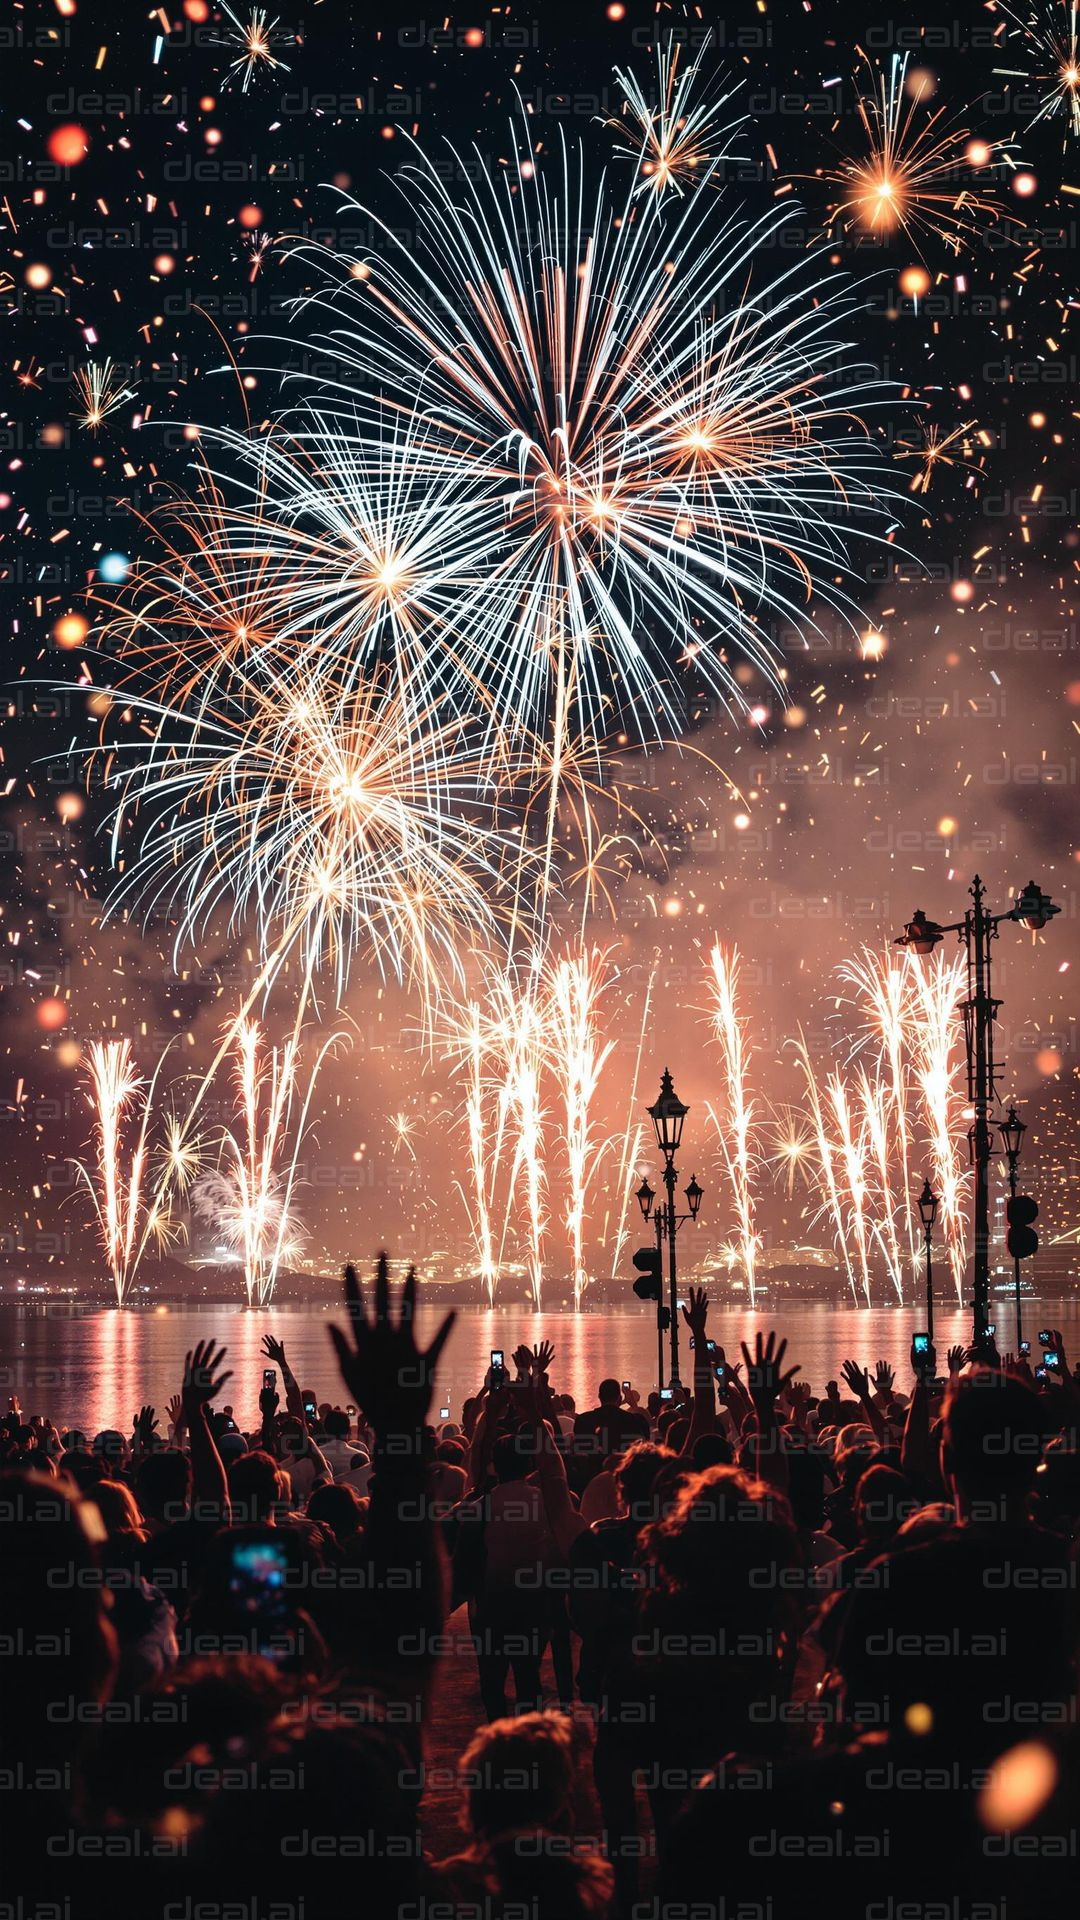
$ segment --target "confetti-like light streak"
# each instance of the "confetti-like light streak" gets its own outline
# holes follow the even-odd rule
[[[734,1202],[743,1271],[751,1307],[756,1302],[756,1263],[760,1242],[755,1223],[755,1187],[758,1163],[755,1127],[756,1104],[748,1094],[748,1070],[753,1048],[745,1033],[739,994],[740,955],[737,946],[726,949],[717,941],[710,954],[713,1034],[720,1047],[724,1095],[718,1111],[710,1102],[708,1110],[719,1140]]]
[[[263,72],[290,71],[289,66],[274,52],[274,48],[288,43],[294,38],[289,32],[279,30],[277,19],[268,20],[266,6],[251,6],[243,20],[227,0],[220,0],[222,10],[232,24],[233,30],[219,37],[217,44],[235,50],[233,59],[221,83],[223,91],[236,80],[245,93]]]
[[[580,1307],[589,1283],[584,1253],[585,1214],[589,1188],[596,1170],[599,1148],[594,1136],[591,1109],[604,1065],[613,1050],[614,1042],[600,1043],[597,1010],[606,975],[605,956],[596,948],[562,956],[553,969],[549,992],[550,1059],[560,1089],[563,1118],[563,1141],[568,1181],[566,1219],[575,1305]]]

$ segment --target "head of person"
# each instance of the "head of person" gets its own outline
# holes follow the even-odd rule
[[[474,1839],[488,1841],[508,1832],[532,1827],[555,1831],[568,1829],[574,1772],[572,1725],[564,1715],[533,1712],[488,1723],[479,1729],[458,1762],[458,1779],[464,1793],[464,1820]]]
[[[355,1536],[362,1522],[364,1510],[356,1491],[346,1480],[323,1485],[314,1489],[308,1500],[306,1509],[307,1517],[329,1528],[340,1544]]]
[[[326,1433],[331,1440],[347,1441],[350,1437],[351,1423],[348,1415],[340,1409],[332,1409],[326,1413],[324,1424]]]
[[[71,1479],[0,1473],[0,1637],[8,1644],[55,1644],[55,1658],[5,1660],[4,1711],[0,1719],[0,1752],[25,1754],[70,1742],[70,1723],[56,1720],[55,1703],[67,1698],[77,1704],[106,1701],[112,1691],[119,1654],[101,1577],[101,1550],[105,1543],[105,1527],[96,1505],[84,1499]]]
[[[893,1539],[899,1528],[918,1508],[919,1503],[906,1477],[887,1465],[875,1464],[862,1474],[855,1489],[855,1515],[858,1538],[863,1545],[884,1547]]]
[[[126,1536],[138,1540],[146,1539],[146,1532],[139,1506],[131,1489],[123,1482],[106,1479],[95,1484],[90,1495],[99,1511],[110,1541]]]
[[[536,1468],[536,1448],[532,1434],[519,1429],[499,1436],[492,1451],[492,1464],[495,1477],[500,1484],[528,1477]]]
[[[192,1487],[192,1472],[189,1458],[177,1448],[169,1448],[145,1457],[140,1461],[136,1478],[136,1486],[140,1507],[146,1518],[162,1524],[170,1524],[181,1520],[189,1509]]]
[[[666,1514],[649,1528],[645,1541],[662,1590],[680,1594],[711,1609],[719,1606],[729,1617],[761,1615],[763,1595],[783,1592],[782,1572],[800,1561],[798,1539],[787,1500],[740,1469],[720,1466],[685,1476]]]
[[[95,1436],[92,1449],[95,1455],[105,1462],[110,1472],[120,1471],[126,1464],[129,1454],[128,1446],[123,1434],[116,1430],[105,1429]]]
[[[228,1483],[235,1524],[264,1521],[272,1517],[274,1508],[283,1491],[284,1483],[276,1462],[265,1450],[255,1449],[239,1455],[228,1470]]]
[[[985,1507],[991,1514],[1003,1500],[1013,1505],[1020,1504],[1033,1492],[1045,1434],[1045,1417],[1037,1395],[1025,1382],[993,1369],[980,1368],[954,1379],[944,1410],[941,1445],[943,1470],[962,1508]]]
[[[640,1440],[620,1456],[615,1467],[615,1476],[620,1510],[640,1526],[650,1524],[660,1517],[663,1486],[670,1488],[673,1471],[678,1469],[678,1457],[670,1448]]]
[[[598,1402],[601,1407],[616,1407],[620,1404],[622,1397],[621,1383],[615,1379],[602,1379],[598,1387]]]

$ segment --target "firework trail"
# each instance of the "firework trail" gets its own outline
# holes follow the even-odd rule
[[[169,1210],[167,1185],[170,1157],[153,1183],[151,1135],[153,1096],[162,1061],[147,1084],[136,1070],[130,1040],[93,1042],[88,1051],[88,1096],[94,1117],[95,1163],[92,1169],[76,1161],[76,1173],[91,1197],[118,1307],[124,1306],[130,1295],[141,1260],[152,1239],[163,1247],[177,1231]]]
[[[905,1265],[897,1229],[897,1205],[893,1190],[893,1163],[889,1125],[890,1097],[888,1089],[877,1076],[872,1077],[861,1065],[856,1072],[856,1086],[862,1118],[861,1132],[869,1166],[877,1181],[871,1197],[871,1206],[874,1216],[871,1232],[882,1252],[898,1302],[903,1303]],[[904,1218],[910,1220],[911,1212],[908,1188],[905,1182],[902,1192],[901,1209]]]
[[[614,1239],[612,1254],[611,1279],[615,1280],[623,1249],[628,1239],[626,1218],[629,1201],[629,1172],[640,1162],[644,1125],[633,1117],[638,1110],[638,1090],[645,1038],[649,1025],[656,970],[654,965],[650,970],[644,997],[625,1125],[622,1140],[617,1178],[617,1190],[619,1194],[619,1223]],[[607,1217],[605,1217],[604,1238],[607,1239]]]
[[[102,362],[92,361],[74,373],[72,383],[81,406],[74,416],[85,430],[96,433],[106,418],[135,396],[135,390],[123,385],[115,374],[111,357]]]
[[[544,1239],[546,1227],[545,1198],[544,1115],[540,1082],[547,1056],[543,1008],[535,979],[519,989],[508,974],[506,980],[507,1008],[502,1037],[507,1061],[501,1108],[513,1124],[515,1140],[514,1156],[510,1179],[510,1194],[517,1197],[524,1190],[527,1273],[534,1306],[539,1310],[542,1296]]]
[[[840,193],[829,212],[833,223],[887,241],[903,235],[917,244],[920,236],[933,236],[958,253],[963,240],[986,221],[1000,218],[1003,210],[992,195],[977,189],[978,170],[1005,154],[1001,143],[971,143],[970,131],[948,120],[942,107],[928,112],[906,86],[909,55],[894,55],[879,73],[865,55],[870,81],[859,100],[858,114],[866,139],[865,152],[823,175]],[[977,164],[970,156],[981,148],[984,155]]]
[[[842,1192],[848,1229],[854,1241],[858,1272],[865,1304],[870,1305],[869,1235],[867,1216],[867,1184],[861,1143],[856,1133],[848,1090],[841,1073],[834,1071],[825,1081],[826,1097],[836,1129],[836,1153],[842,1175]]]
[[[1027,69],[999,68],[994,71],[1004,76],[1021,78],[1040,91],[1043,96],[1027,130],[1044,120],[1064,119],[1063,144],[1080,136],[1080,34],[1077,5],[1068,0],[1036,0],[1023,15],[1004,5],[1000,9],[1015,30],[1009,37],[1008,45],[1024,45],[1031,61]]]
[[[967,1134],[963,1122],[963,1098],[958,1085],[964,1054],[964,1038],[960,1006],[967,985],[963,955],[950,958],[939,952],[911,970],[915,1037],[914,1076],[920,1095],[932,1162],[932,1178],[941,1203],[941,1219],[947,1246],[947,1255],[958,1301],[963,1301],[967,1254],[965,1194],[967,1184],[958,1142]]]
[[[556,963],[549,983],[549,1057],[561,1093],[568,1192],[566,1219],[569,1234],[571,1271],[575,1305],[580,1307],[589,1282],[584,1256],[585,1211],[588,1192],[603,1145],[594,1139],[591,1121],[591,1106],[603,1068],[614,1047],[614,1041],[601,1045],[597,1023],[597,1006],[605,983],[606,957],[596,948],[564,956]]]
[[[717,941],[710,954],[713,1034],[720,1047],[725,1099],[720,1115],[709,1102],[708,1110],[720,1143],[735,1206],[742,1263],[751,1307],[755,1306],[756,1260],[760,1245],[755,1226],[754,1182],[758,1160],[751,1143],[755,1140],[755,1103],[748,1097],[747,1076],[753,1049],[745,1035],[739,1001],[740,954],[737,947],[726,949]]]
[[[617,68],[614,75],[626,94],[623,114],[608,121],[610,128],[623,135],[630,129],[635,138],[634,146],[619,146],[616,151],[634,162],[640,175],[634,196],[649,195],[661,202],[670,192],[682,196],[686,188],[711,177],[718,162],[726,156],[728,139],[740,122],[721,124],[720,117],[732,96],[731,91],[716,97],[704,90],[699,94],[702,64],[709,46],[708,37],[694,60],[684,65],[684,49],[672,34],[656,43],[656,105],[651,105],[637,76]]]
[[[862,1024],[855,1051],[869,1044],[875,1056],[875,1082],[886,1082],[889,1109],[902,1195],[899,1208],[907,1237],[909,1269],[918,1270],[919,1244],[915,1223],[909,1113],[912,1095],[911,1060],[918,1033],[915,1002],[915,978],[910,957],[866,948],[839,968],[839,980],[854,989],[854,1003]],[[891,1198],[891,1188],[883,1187],[883,1204],[889,1206],[893,1219],[897,1210]]]
[[[300,1041],[294,1032],[281,1046],[268,1049],[257,1021],[246,1019],[228,1029],[234,1052],[233,1079],[237,1125],[222,1134],[227,1168],[205,1172],[193,1187],[193,1206],[199,1218],[212,1222],[243,1265],[247,1304],[269,1305],[282,1259],[296,1253],[301,1233],[292,1208],[298,1165],[317,1073],[327,1053],[339,1036],[333,1035],[323,1043],[303,1094],[299,1082]]]
[[[465,1010],[466,1111],[472,1184],[471,1203],[467,1209],[474,1231],[481,1284],[489,1306],[494,1304],[497,1276],[491,1212],[491,1183],[493,1171],[487,1143],[486,1114],[485,1060],[487,1051],[481,1006],[472,1002]]]
[[[848,1244],[848,1217],[841,1195],[841,1182],[837,1176],[836,1154],[829,1134],[815,1070],[804,1036],[800,1034],[794,1045],[797,1061],[802,1072],[806,1091],[807,1118],[816,1160],[815,1177],[822,1195],[821,1214],[828,1217],[832,1225],[835,1244],[840,1254],[855,1304],[859,1304],[858,1290]]]

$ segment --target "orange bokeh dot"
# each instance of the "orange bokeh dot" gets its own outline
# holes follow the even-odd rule
[[[606,9],[608,18],[615,22],[619,22],[625,18],[626,8],[621,0],[613,0]]]
[[[1050,1076],[1060,1071],[1062,1064],[1062,1055],[1054,1048],[1043,1048],[1035,1055],[1035,1066],[1039,1073],[1045,1076]]]
[[[36,1015],[39,1024],[47,1031],[55,1031],[64,1026],[68,1017],[68,1009],[65,1002],[54,996],[44,1000],[37,1006]]]
[[[54,624],[53,635],[57,645],[66,649],[73,649],[83,644],[89,629],[87,620],[80,614],[71,612],[60,617]]]
[[[35,263],[27,267],[24,277],[28,285],[35,290],[44,290],[52,283],[52,272],[45,264]]]
[[[974,588],[971,582],[963,579],[954,582],[950,589],[951,598],[959,604],[967,604],[973,598]]]
[[[160,276],[168,276],[175,270],[176,262],[172,255],[162,253],[155,256],[153,262],[153,271]]]
[[[84,796],[77,791],[67,791],[58,795],[55,802],[56,813],[63,824],[67,824],[81,818],[85,812],[86,804]]]
[[[248,204],[241,208],[238,215],[239,224],[244,228],[250,230],[258,228],[262,224],[263,210],[255,204]]]
[[[973,139],[966,148],[966,157],[970,165],[980,168],[989,164],[992,157],[992,150],[989,144],[983,140]]]
[[[201,24],[208,19],[210,10],[208,0],[183,0],[183,11],[186,17],[197,24]]]
[[[465,34],[465,44],[470,48],[480,48],[484,42],[484,29],[475,27],[467,30]]]
[[[1080,706],[1080,680],[1073,680],[1066,685],[1065,692],[1065,697],[1068,703],[1073,706]]]
[[[899,277],[899,286],[902,293],[911,298],[923,297],[929,290],[931,285],[931,276],[924,266],[912,266],[903,270]]]
[[[85,158],[89,147],[89,137],[83,128],[76,123],[65,123],[54,129],[47,140],[47,150],[51,159],[58,164],[64,166],[75,166]]]

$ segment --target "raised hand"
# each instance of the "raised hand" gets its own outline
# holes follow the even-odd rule
[[[336,1325],[329,1328],[344,1383],[380,1437],[386,1433],[420,1429],[431,1404],[435,1369],[456,1317],[452,1312],[446,1316],[426,1352],[417,1346],[414,1333],[417,1277],[411,1267],[404,1282],[398,1323],[391,1320],[387,1255],[380,1254],[376,1269],[373,1319],[368,1318],[355,1268],[345,1268],[345,1297],[350,1317],[352,1340]]]
[[[287,1370],[287,1364],[284,1344],[269,1334],[264,1334],[263,1339],[263,1356],[278,1365],[284,1374]]]
[[[885,1360],[879,1360],[875,1365],[874,1384],[875,1392],[884,1397],[891,1395],[895,1377],[894,1369]]]
[[[867,1370],[860,1368],[854,1360],[844,1360],[841,1369],[841,1377],[853,1397],[861,1401],[869,1398],[869,1375]]]
[[[180,1394],[173,1394],[167,1404],[166,1409],[168,1420],[175,1434],[179,1433],[183,1425],[183,1406]]]
[[[747,1384],[759,1421],[773,1416],[776,1399],[798,1372],[798,1364],[782,1373],[782,1365],[786,1349],[786,1339],[782,1339],[777,1347],[775,1333],[770,1331],[766,1340],[760,1332],[756,1335],[754,1357],[744,1343],[740,1343],[747,1374]]]
[[[539,1346],[533,1346],[532,1355],[533,1369],[537,1374],[547,1375],[554,1357],[555,1349],[551,1341],[545,1340],[540,1342]]]
[[[522,1342],[513,1352],[511,1357],[518,1374],[524,1377],[529,1375],[533,1364],[533,1351]]]
[[[698,1346],[704,1344],[708,1309],[708,1301],[705,1289],[691,1287],[689,1291],[688,1303],[682,1306],[682,1315],[694,1339],[696,1352]]]
[[[958,1374],[961,1370],[967,1357],[966,1349],[960,1343],[949,1347],[947,1351],[947,1367],[950,1375]]]
[[[226,1355],[226,1348],[215,1349],[215,1343],[211,1340],[199,1343],[186,1355],[184,1378],[181,1394],[182,1408],[185,1421],[189,1426],[193,1418],[204,1412],[209,1403],[232,1377],[231,1370],[222,1374],[218,1371],[222,1365]]]
[[[159,1424],[152,1405],[144,1405],[140,1410],[134,1423],[134,1436],[137,1444],[142,1451],[146,1451],[150,1447]]]

